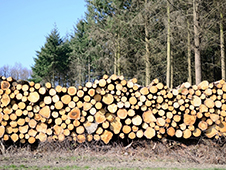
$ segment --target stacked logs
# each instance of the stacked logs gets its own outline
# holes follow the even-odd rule
[[[78,88],[71,86],[67,88],[59,86],[53,88],[49,82],[43,86],[38,83],[23,81],[17,81],[10,77],[0,77],[0,138],[5,141],[9,141],[32,144],[36,141],[48,141],[57,140],[62,141],[66,138],[81,143],[102,140],[105,144],[109,143],[114,136],[132,139],[145,138],[150,139],[154,138],[173,137],[187,139],[193,137],[197,138],[204,135],[210,138],[218,138],[226,135],[226,84],[224,80],[212,83],[204,81],[197,85],[192,86],[187,82],[183,84],[175,89],[170,89],[155,78],[148,87],[144,87],[137,84],[137,80],[134,78],[128,81],[122,76],[113,75],[109,77],[105,74],[101,79],[93,82],[87,82],[84,87],[80,86]]]

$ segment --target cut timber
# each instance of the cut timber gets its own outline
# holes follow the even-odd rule
[[[57,101],[54,105],[57,110],[59,110],[63,108],[63,103],[61,101]]]
[[[142,116],[143,117],[143,121],[147,123],[156,122],[156,119],[151,110],[147,110],[149,111],[144,112]]]
[[[191,104],[196,107],[199,107],[202,103],[200,97],[199,97],[195,95],[194,94],[192,101],[191,99]]]
[[[125,109],[119,109],[117,112],[117,116],[121,119],[125,119],[127,116],[127,110]]]
[[[12,141],[15,143],[17,140],[18,142],[19,137],[18,134],[13,133],[11,136]]]
[[[202,82],[198,84],[198,89],[205,90],[209,87],[209,82],[205,80],[203,81]]]
[[[133,117],[132,120],[133,125],[138,126],[142,124],[142,119],[140,115],[137,115]]]
[[[212,138],[219,133],[217,129],[216,130],[217,126],[216,124],[213,125],[208,127],[208,128],[205,133],[205,134],[208,138]]]
[[[196,128],[193,132],[193,136],[195,137],[199,137],[200,136],[202,131],[198,128]]]
[[[153,94],[157,93],[158,89],[156,86],[150,86],[149,91],[151,91],[149,92]]]
[[[29,136],[28,143],[31,144],[35,143],[36,140],[35,137],[31,136],[30,138]]]
[[[19,132],[23,134],[27,133],[28,131],[29,126],[27,125],[23,126],[19,126]]]
[[[213,122],[217,122],[215,121],[219,120],[220,116],[217,114],[210,114],[210,117]]]
[[[105,130],[103,134],[101,136],[101,140],[106,144],[108,144],[111,139],[112,139],[113,135],[113,133],[107,130]]]
[[[110,123],[110,128],[114,133],[115,134],[119,134],[122,127],[122,123],[121,123],[119,118],[117,117],[116,117],[113,122]]]
[[[133,96],[129,98],[129,103],[133,105],[134,105],[138,102],[137,101],[136,97]]]
[[[54,134],[59,135],[63,133],[63,128],[60,126],[56,125],[52,128],[54,129]]]
[[[79,120],[80,118],[80,109],[76,107],[74,109],[69,112],[68,116],[70,119],[74,119]]]
[[[6,90],[10,88],[10,83],[7,81],[2,81],[1,84],[1,88],[2,90]]]
[[[192,134],[191,135],[191,131],[189,129],[185,129],[183,132],[183,137],[186,139],[190,138]]]
[[[102,100],[105,104],[109,105],[113,103],[114,99],[113,95],[111,94],[107,94],[105,95],[104,95]]]
[[[187,114],[184,114],[184,123],[187,125],[193,125],[196,121],[196,116]]]
[[[3,107],[5,106],[9,106],[7,105],[9,104],[11,99],[10,99],[9,95],[5,94],[3,95],[2,95],[1,99],[1,103]]]
[[[106,119],[105,115],[100,111],[99,111],[95,114],[94,118],[95,116],[95,119],[96,123],[101,124],[99,123],[103,123]]]
[[[167,130],[167,134],[172,137],[175,135],[175,129],[173,127],[169,127]]]
[[[39,114],[45,118],[48,118],[46,119],[50,118],[51,110],[50,112],[50,107],[48,106],[44,106],[39,112]]]
[[[106,84],[106,80],[105,79],[101,79],[100,81],[99,79],[99,85],[100,87],[104,87]]]
[[[147,95],[149,93],[149,89],[146,87],[144,87],[140,89],[140,93],[144,95]]]
[[[135,132],[131,132],[128,134],[128,138],[133,139],[135,139],[136,135]]]
[[[181,138],[183,136],[183,132],[179,129],[177,129],[175,133],[175,135],[177,138]]]
[[[143,130],[138,130],[136,133],[136,135],[138,138],[142,138],[144,134]]]
[[[155,129],[154,129],[150,127],[149,127],[145,130],[144,135],[147,139],[149,139],[153,138],[156,134]]]
[[[116,104],[112,103],[114,104],[108,105],[108,107],[107,107],[110,113],[115,113],[116,112],[118,108]]]
[[[71,96],[66,94],[67,95],[65,95],[61,97],[61,101],[65,104],[69,104],[71,101]]]
[[[219,131],[222,133],[226,133],[226,122],[224,121],[225,122],[221,122],[219,125]]]
[[[207,122],[203,121],[200,121],[198,125],[198,128],[202,130],[203,131],[205,131],[208,127],[208,126]]]
[[[73,86],[70,86],[67,91],[70,96],[74,96],[77,92],[77,88]]]
[[[84,143],[86,140],[86,136],[83,134],[81,134],[77,136],[77,141],[80,143]]]
[[[158,117],[156,122],[158,126],[164,126],[165,124],[165,118],[164,120],[161,116],[159,119]]]
[[[46,133],[47,128],[47,124],[46,124],[42,122],[40,123],[36,126],[36,128],[37,132],[41,132]]]
[[[47,135],[45,133],[41,132],[35,137],[38,137],[36,138],[40,140],[40,142],[45,142],[47,139]]]
[[[5,132],[5,126],[0,126],[0,138],[2,138],[4,136]]]
[[[95,123],[86,122],[84,125],[85,128],[88,134],[93,134],[97,129],[98,125],[99,124]]]
[[[204,103],[208,108],[213,108],[215,104],[213,100],[210,98],[209,98],[205,100]]]
[[[91,109],[92,105],[92,104],[88,102],[84,102],[83,107],[84,112],[85,111],[89,111]]]
[[[127,125],[124,125],[122,129],[122,132],[125,134],[127,134],[131,132],[131,127]]]
[[[79,126],[77,127],[76,128],[76,133],[79,134],[83,134],[85,130],[84,126]]]
[[[36,92],[31,92],[28,97],[28,100],[33,103],[36,103],[40,98],[40,97],[39,93],[35,91]]]

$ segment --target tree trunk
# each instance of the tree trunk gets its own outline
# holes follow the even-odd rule
[[[82,77],[81,68],[79,68],[78,73],[78,83],[80,87],[82,83]],[[80,64],[80,60],[79,58],[79,62]],[[81,64],[80,65],[81,67]]]
[[[120,77],[121,73],[120,62],[120,56],[121,58],[120,53],[120,36],[118,33],[118,38],[117,42],[118,40],[117,47],[117,68],[118,74]]]
[[[117,52],[115,52],[114,61],[114,74],[117,75]]]
[[[225,50],[224,43],[224,38],[223,23],[223,15],[221,11],[220,12],[220,40],[221,56],[221,69],[222,79],[226,80],[225,79],[225,57],[224,48]]]
[[[167,2],[167,20],[168,18],[167,22],[168,20],[167,25],[167,68],[166,83],[169,88],[170,86],[170,84],[171,80],[170,82],[171,74],[171,59],[170,52],[171,54],[170,49],[170,8],[168,0]]]
[[[202,79],[201,74],[201,64],[200,47],[200,39],[199,41],[200,35],[199,30],[198,11],[198,7],[199,5],[198,0],[193,0],[193,12],[194,28],[194,39],[195,47],[194,45],[195,61],[195,72],[196,84],[199,84],[200,83]]]
[[[90,76],[91,72],[91,63],[90,65],[91,62],[90,55],[88,55],[88,82],[90,82],[90,80],[91,74]]]
[[[149,59],[150,53],[149,48],[148,33],[148,27],[147,29],[148,23],[148,16],[147,11],[148,13],[147,4],[147,0],[145,0],[145,46],[146,50],[145,59],[145,84],[147,87],[150,83],[150,63]]]
[[[190,34],[189,29],[190,25],[188,19],[187,22],[187,55],[188,69],[188,81],[191,85],[192,84],[192,80],[191,69],[191,49]]]
[[[171,57],[170,55],[171,60],[170,64],[171,62],[170,66],[171,64],[171,68],[170,71],[171,69],[170,74],[170,87],[172,90],[173,86],[173,59],[172,50],[171,53]]]

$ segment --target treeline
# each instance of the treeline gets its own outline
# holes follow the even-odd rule
[[[32,74],[32,70],[25,67],[20,63],[15,63],[13,66],[9,65],[4,65],[1,67],[0,68],[0,75],[6,77],[12,77],[17,80],[26,80],[30,79]]]
[[[213,82],[225,77],[225,48],[224,44],[225,32],[225,12],[224,7],[226,4],[226,0],[216,0],[212,1],[208,0],[140,0],[86,0],[87,6],[87,11],[84,18],[79,21],[74,28],[74,33],[69,37],[65,38],[61,38],[56,26],[46,38],[46,43],[37,53],[35,60],[35,64],[32,68],[33,74],[31,79],[35,82],[51,82],[53,86],[58,85],[62,85],[66,86],[73,85],[77,86],[82,85],[89,81],[100,78],[103,74],[112,75],[110,74],[123,75],[126,79],[137,78],[139,84],[144,85],[148,85],[153,78],[157,78],[169,87],[175,87],[182,83],[187,81],[193,84],[198,84],[202,80],[207,80]]]

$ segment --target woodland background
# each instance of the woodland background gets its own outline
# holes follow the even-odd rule
[[[225,79],[225,47],[224,43],[225,39],[226,24],[225,15],[226,0],[86,0],[87,10],[84,17],[80,19],[74,27],[74,32],[70,35],[60,36],[56,25],[46,37],[46,42],[40,49],[36,51],[35,64],[30,68],[24,68],[19,62],[12,66],[6,65],[0,68],[0,75],[7,77],[11,76],[17,79],[27,80],[41,83],[50,82],[53,87],[57,85],[66,86],[76,86],[83,85],[87,82],[92,82],[105,74],[109,75],[114,74],[119,75],[123,75],[126,79],[137,78],[138,84],[146,86],[156,77],[163,83],[172,88],[177,86],[187,81],[193,84],[197,84],[203,80],[213,82],[221,79]]]

